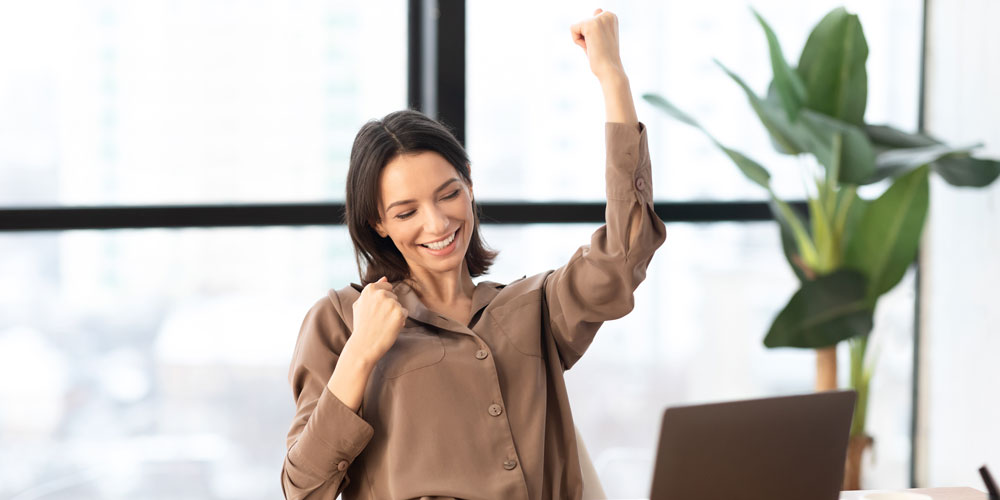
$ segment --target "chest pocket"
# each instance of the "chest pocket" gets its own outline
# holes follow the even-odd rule
[[[386,353],[379,362],[379,371],[383,378],[392,379],[415,370],[433,365],[441,361],[445,354],[443,343],[437,334],[430,332],[425,327],[417,326],[402,329],[399,334],[395,343]]]
[[[497,327],[507,338],[517,351],[525,355],[541,357],[542,347],[541,290],[536,289],[524,294],[501,306],[491,311],[491,315]]]

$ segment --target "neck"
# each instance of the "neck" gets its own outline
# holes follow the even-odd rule
[[[414,270],[407,281],[420,298],[426,302],[441,304],[454,304],[462,300],[471,299],[475,286],[464,262],[458,269],[444,273],[431,273],[424,270]]]

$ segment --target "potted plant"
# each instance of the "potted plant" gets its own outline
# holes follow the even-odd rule
[[[932,171],[954,186],[981,187],[991,184],[1000,174],[1000,162],[971,156],[981,144],[953,147],[925,134],[905,132],[888,126],[867,124],[864,119],[867,96],[867,44],[858,17],[839,7],[826,15],[813,29],[794,68],[785,59],[775,33],[758,13],[753,11],[767,38],[773,75],[765,96],[759,96],[739,76],[715,61],[742,89],[778,152],[806,159],[819,166],[803,173],[811,185],[807,197],[808,214],[800,214],[773,193],[768,170],[749,157],[721,143],[691,117],[657,94],[645,94],[643,98],[675,119],[702,130],[747,178],[767,191],[771,210],[779,225],[784,253],[801,285],[774,320],[764,339],[765,346],[808,348],[817,350],[816,390],[836,389],[836,344],[849,342],[850,362],[849,387],[857,391],[858,398],[853,419],[843,489],[860,489],[860,462],[863,451],[873,443],[865,428],[872,368],[864,362],[878,298],[897,285],[915,258],[929,204],[929,176]],[[857,187],[887,180],[888,187],[876,199],[863,199]]]

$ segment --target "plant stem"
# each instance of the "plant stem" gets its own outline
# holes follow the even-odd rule
[[[817,392],[828,391],[837,389],[837,360],[836,345],[828,347],[816,349],[816,376],[815,389]]]
[[[838,236],[838,239],[842,239],[844,234],[848,214],[855,197],[857,186],[851,185],[847,185],[842,187],[841,195],[838,199],[839,203],[835,212],[834,219],[834,230]]]

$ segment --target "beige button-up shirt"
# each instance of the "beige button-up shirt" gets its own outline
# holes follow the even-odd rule
[[[427,309],[408,285],[397,282],[392,288],[410,314],[394,345],[378,363],[370,378],[358,414],[350,410],[325,387],[353,327],[352,304],[360,295],[355,286],[332,291],[315,303],[304,319],[293,356],[289,377],[297,409],[287,437],[288,448],[282,471],[282,488],[287,498],[333,499],[341,491],[345,499],[461,498],[466,499],[518,499],[581,498],[582,479],[573,421],[563,375],[580,358],[604,321],[625,316],[633,307],[633,292],[643,279],[653,254],[666,238],[665,227],[653,210],[650,167],[645,127],[606,123],[606,223],[562,267],[508,283],[478,282],[473,295],[473,317],[465,326]],[[639,219],[629,234],[630,217]]]

